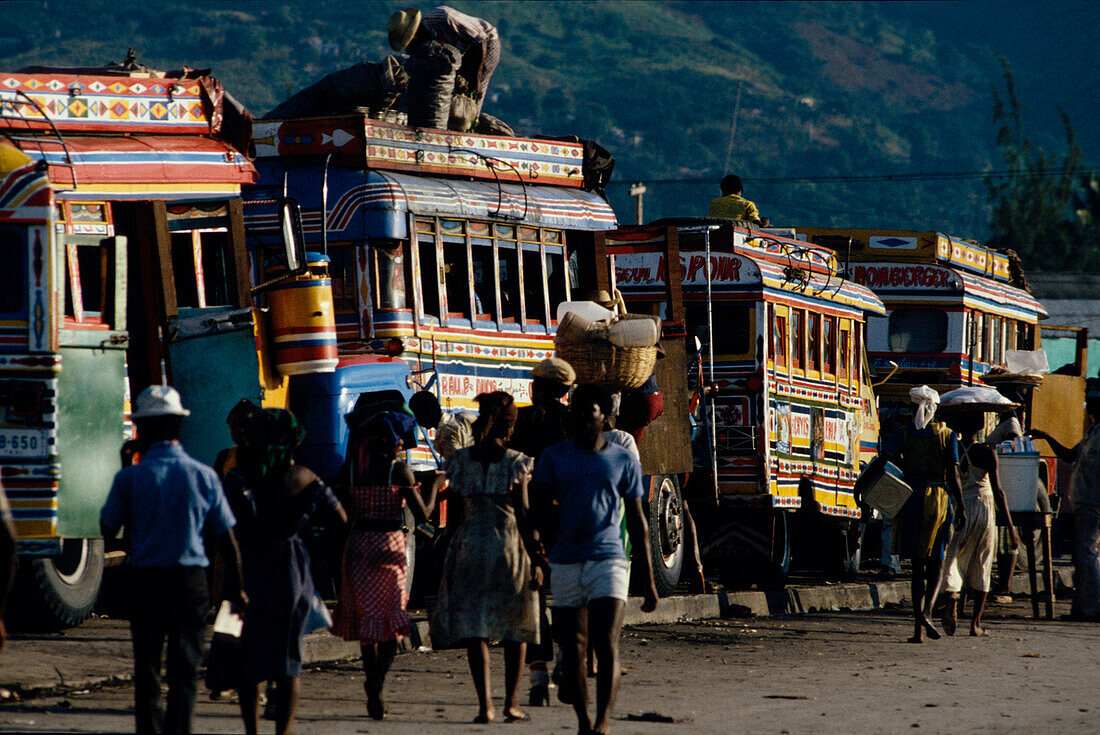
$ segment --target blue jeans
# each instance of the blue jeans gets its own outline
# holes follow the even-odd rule
[[[1100,540],[1100,505],[1075,505],[1074,578],[1074,595],[1072,614],[1083,617],[1100,617],[1100,552],[1098,552],[1098,540]]]

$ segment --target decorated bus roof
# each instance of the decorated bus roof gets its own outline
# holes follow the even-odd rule
[[[970,240],[934,231],[917,231],[911,230],[798,227],[797,232],[811,241],[834,250],[841,256],[856,262],[878,262],[885,261],[935,263],[946,265],[1004,283],[1010,283],[1012,278],[1008,256]],[[850,237],[851,243],[850,249],[847,242]]]
[[[572,230],[607,230],[616,226],[616,217],[610,206],[599,196],[579,189],[432,178],[401,173],[331,168],[328,173],[327,231],[330,238],[352,240],[371,238],[408,238],[407,214],[498,221]],[[321,198],[323,174],[320,169],[292,169],[287,179],[288,193],[301,204],[303,229],[308,242],[320,241],[322,231]],[[245,211],[247,221],[254,232],[277,232],[277,219],[273,208],[248,207]],[[264,183],[274,177],[281,182],[281,170],[271,170],[266,161],[259,161],[258,167]],[[265,187],[259,187],[251,193],[265,194]]]
[[[158,199],[200,198],[236,196],[242,184],[255,182],[257,172],[247,158],[227,143],[204,136],[135,135],[114,137],[69,135],[65,137],[63,146],[53,138],[16,138],[12,141],[29,157],[49,163],[48,174],[54,189],[65,192],[65,198]]]
[[[19,130],[46,130],[99,132],[206,135],[211,132],[203,97],[202,80],[210,78],[191,72],[180,72],[172,74],[196,74],[191,77],[164,75],[111,75],[80,73],[62,69],[43,69],[30,73],[0,73],[0,129]]]
[[[709,278],[712,289],[720,299],[722,292],[750,291],[764,292],[793,301],[812,301],[818,308],[829,304],[879,315],[886,314],[882,301],[869,289],[839,276],[832,267],[834,261],[828,254],[820,258],[806,252],[805,244],[775,236],[758,237],[736,228],[732,247],[727,242],[711,249],[709,269],[705,250],[700,249],[698,241],[680,236],[681,279],[685,298],[704,292]],[[663,296],[668,270],[663,253],[653,249],[652,244],[664,236],[662,226],[624,228],[608,234],[607,241],[614,244],[616,285],[628,297]]]
[[[1033,322],[1038,318],[1045,318],[1047,313],[1042,304],[1027,292],[1004,283],[946,266],[914,263],[882,262],[878,263],[853,263],[849,270],[853,280],[874,290],[891,307],[904,303],[929,303],[939,297],[961,302],[962,305]]]
[[[336,154],[342,163],[369,169],[468,177],[508,182],[521,182],[581,188],[584,184],[584,145],[578,142],[482,135],[442,130],[412,128],[395,123],[383,122],[361,114],[348,116],[255,121],[253,137],[258,158]]]

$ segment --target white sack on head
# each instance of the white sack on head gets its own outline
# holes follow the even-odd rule
[[[941,405],[946,406],[973,404],[987,404],[1012,406],[1016,405],[994,388],[981,386],[967,386],[952,390],[944,394],[940,398]]]
[[[914,415],[914,426],[918,429],[924,429],[932,419],[935,413],[941,397],[937,392],[926,385],[922,385],[911,389],[909,393],[911,401],[917,406]]]

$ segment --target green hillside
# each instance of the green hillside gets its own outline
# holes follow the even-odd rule
[[[1088,163],[1097,160],[1100,138],[1094,106],[1096,51],[1090,36],[1100,14],[1091,3],[1006,6],[1001,3],[457,2],[452,5],[497,24],[505,50],[485,109],[512,124],[519,134],[578,135],[597,139],[617,157],[616,175],[609,194],[622,222],[633,218],[628,183],[646,180],[645,218],[703,213],[727,164],[747,180],[747,194],[773,222],[940,229],[977,237],[986,235],[989,212],[981,179],[890,181],[887,176],[940,172],[980,172],[996,166],[991,89],[1001,76],[995,50],[1013,63],[1033,138],[1051,150],[1064,148],[1054,106],[1062,105],[1075,123]],[[1,3],[0,64],[9,71],[30,64],[87,65],[121,59],[132,45],[141,61],[158,68],[209,67],[255,114],[263,114],[296,90],[337,69],[389,54],[384,31],[387,15],[402,4],[387,2],[126,2],[43,0]],[[874,180],[836,182],[829,178],[875,176]]]

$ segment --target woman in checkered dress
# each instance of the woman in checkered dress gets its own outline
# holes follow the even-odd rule
[[[341,475],[349,482],[343,494],[351,522],[351,528],[343,559],[341,591],[333,628],[334,635],[360,643],[366,680],[364,685],[369,717],[379,720],[385,716],[382,690],[386,674],[396,653],[398,639],[409,634],[410,622],[405,609],[408,599],[406,584],[407,575],[406,536],[403,527],[403,507],[407,504],[418,522],[424,522],[434,507],[436,486],[431,487],[428,500],[424,499],[411,471],[397,456],[404,448],[403,438],[411,431],[414,420],[411,416],[394,412],[384,412],[373,416],[349,443],[348,460]]]

